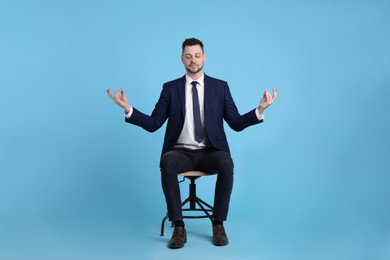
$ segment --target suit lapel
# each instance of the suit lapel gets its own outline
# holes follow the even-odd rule
[[[208,108],[209,108],[212,101],[211,98],[212,94],[211,93],[212,88],[209,83],[209,78],[205,73],[204,76],[204,102],[203,106],[204,112],[204,120],[207,121],[208,115]]]
[[[184,118],[185,112],[185,85],[186,81],[185,76],[178,80],[178,89],[180,101],[181,109]]]

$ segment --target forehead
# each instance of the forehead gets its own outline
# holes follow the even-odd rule
[[[202,47],[201,49],[200,45],[194,45],[192,46],[185,46],[184,51],[183,49],[183,54],[186,55],[186,54],[190,54],[195,55],[193,54],[202,53],[203,55]]]

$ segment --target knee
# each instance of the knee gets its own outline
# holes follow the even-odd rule
[[[168,152],[164,154],[163,154],[160,161],[160,168],[162,173],[165,172],[174,172],[177,167],[177,159],[174,153],[172,152]]]
[[[222,157],[216,162],[217,164],[217,169],[222,172],[229,173],[233,173],[234,164],[232,159],[227,153],[226,155]]]

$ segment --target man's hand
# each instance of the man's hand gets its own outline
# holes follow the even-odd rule
[[[278,89],[273,89],[273,96],[267,91],[265,91],[263,96],[258,107],[258,110],[260,114],[262,114],[266,108],[273,104],[273,103],[276,99],[278,94]]]
[[[125,94],[123,89],[121,89],[113,94],[110,88],[109,88],[106,90],[109,97],[118,105],[125,109],[125,113],[128,113],[130,110],[130,105]]]

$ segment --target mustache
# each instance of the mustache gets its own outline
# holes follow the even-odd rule
[[[200,72],[203,68],[203,66],[198,66],[198,68],[193,70],[192,71],[191,66],[187,66],[189,67],[185,67],[188,72],[192,73],[196,73]]]

